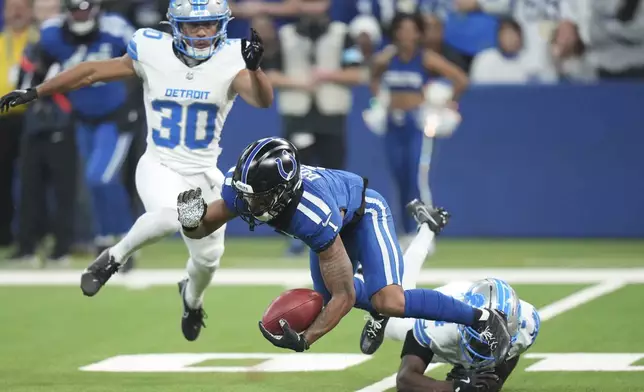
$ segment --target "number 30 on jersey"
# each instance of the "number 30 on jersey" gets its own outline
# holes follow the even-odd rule
[[[160,129],[154,128],[152,136],[155,144],[161,147],[174,148],[182,144],[187,148],[192,150],[207,148],[213,141],[215,134],[216,118],[218,109],[217,105],[205,103],[195,103],[185,106],[175,101],[163,100],[156,100],[152,102],[152,109],[163,117],[160,125]]]

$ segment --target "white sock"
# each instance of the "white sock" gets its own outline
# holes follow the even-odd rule
[[[196,263],[190,258],[187,265],[187,270],[189,278],[185,293],[185,299],[188,306],[192,309],[197,309],[202,306],[204,293],[206,289],[209,285],[216,270],[218,263],[212,266],[207,266]]]
[[[412,318],[390,318],[385,329],[385,337],[397,341],[405,341],[407,333],[411,328],[412,329],[416,319]]]
[[[117,263],[121,263],[125,261],[137,250],[146,245],[157,241],[169,235],[177,232],[181,227],[177,219],[177,213],[176,209],[168,208],[147,212],[139,217],[127,234],[115,245],[110,249],[109,253],[114,258]]]
[[[404,254],[404,275],[402,281],[402,285],[405,290],[416,288],[418,277],[422,268],[423,264],[426,259],[434,241],[434,234],[429,228],[428,224],[422,224],[418,232]]]

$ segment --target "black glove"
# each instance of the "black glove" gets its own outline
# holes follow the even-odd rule
[[[287,321],[282,318],[279,322],[283,332],[283,336],[274,335],[267,330],[266,329],[261,321],[259,323],[260,330],[264,337],[277,347],[290,349],[298,352],[302,352],[309,349],[309,345],[305,338],[300,334],[291,329]]]
[[[502,383],[500,379],[496,374],[489,372],[481,372],[477,373],[473,372],[468,372],[467,374],[454,380],[454,392],[496,392],[500,390]]]
[[[467,377],[468,376],[470,371],[466,369],[461,365],[455,365],[446,376],[446,381],[451,381]]]
[[[242,56],[246,64],[246,68],[252,71],[256,71],[259,67],[263,56],[264,50],[263,43],[260,36],[258,34],[255,29],[251,28],[251,36],[250,41],[246,39],[242,39],[241,46]]]
[[[30,88],[26,90],[15,90],[7,94],[0,99],[0,113],[7,112],[10,108],[28,103],[37,99],[38,99],[37,89],[33,88]]]
[[[201,189],[199,188],[179,193],[177,201],[178,219],[185,231],[195,230],[200,224],[207,211],[207,206],[201,195]]]

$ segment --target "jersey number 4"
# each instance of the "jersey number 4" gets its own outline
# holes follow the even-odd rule
[[[182,144],[189,149],[193,150],[207,148],[212,142],[215,136],[215,123],[218,109],[217,105],[204,103],[194,103],[188,106],[184,106],[175,101],[157,100],[152,102],[152,108],[161,115],[162,119],[160,125],[160,129],[154,128],[152,137],[156,145],[172,149]]]

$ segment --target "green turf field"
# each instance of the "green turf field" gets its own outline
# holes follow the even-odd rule
[[[339,326],[304,355],[273,348],[260,334],[256,325],[268,303],[294,280],[277,285],[244,281],[242,286],[224,282],[236,273],[243,277],[267,277],[265,269],[280,268],[284,276],[298,277],[296,284],[306,277],[306,259],[281,259],[284,243],[276,240],[229,240],[220,276],[223,282],[208,289],[205,307],[210,316],[198,342],[185,342],[180,331],[181,303],[172,279],[144,289],[133,289],[136,285],[109,284],[96,298],[84,298],[76,284],[79,271],[88,261],[81,256],[74,263],[72,271],[29,270],[3,264],[0,276],[0,392],[70,392],[129,391],[136,392],[223,391],[351,391],[372,392],[393,390],[391,382],[399,364],[400,343],[386,342],[374,357],[359,356],[358,340],[363,323],[363,312],[354,310]],[[473,241],[441,240],[436,256],[426,263],[432,268],[424,272],[428,286],[445,277],[465,277],[488,269],[521,281],[513,284],[518,294],[541,310],[543,324],[536,344],[529,350],[530,358],[524,358],[503,390],[518,392],[613,392],[644,391],[644,340],[638,338],[642,323],[641,300],[644,296],[644,241],[513,241],[489,240]],[[181,242],[169,241],[144,249],[141,264],[145,269],[159,267],[180,277],[186,255]],[[441,377],[449,368],[440,366],[429,373]],[[132,279],[159,271],[134,271]],[[19,273],[21,281],[10,282]]]

